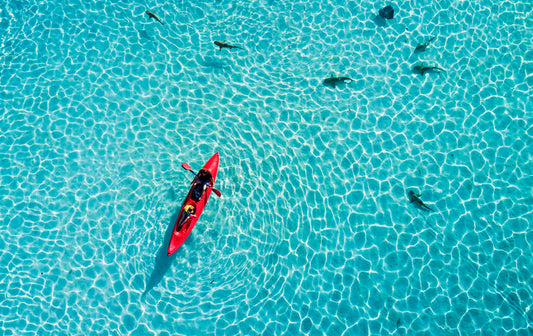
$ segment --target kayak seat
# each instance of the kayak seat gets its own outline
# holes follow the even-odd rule
[[[203,169],[201,170],[200,170],[196,184],[193,189],[193,192],[191,198],[198,203],[203,195],[206,183],[207,184],[209,184],[212,178],[211,174],[207,171]]]
[[[196,184],[193,190],[192,195],[191,197],[194,201],[199,202],[201,197],[202,197],[204,187],[203,183],[196,183]]]

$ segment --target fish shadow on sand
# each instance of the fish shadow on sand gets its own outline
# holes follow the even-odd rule
[[[144,298],[149,291],[157,285],[161,281],[175,259],[178,254],[179,253],[175,253],[170,256],[167,256],[167,250],[168,246],[174,227],[176,221],[179,214],[180,207],[178,207],[177,211],[173,214],[168,225],[164,238],[162,245],[158,251],[155,259],[154,268],[147,283],[146,287],[141,297]]]
[[[426,40],[426,41],[422,43],[418,43],[414,51],[415,54],[424,52],[428,50],[430,44],[435,40],[437,36],[432,36],[432,37]]]
[[[146,30],[138,30],[139,36],[142,39],[151,40],[151,38],[149,34],[148,34]]]
[[[379,15],[376,15],[373,19],[374,22],[377,26],[382,27],[386,27],[387,25],[387,20]]]
[[[210,56],[206,56],[204,57],[198,57],[197,60],[199,64],[205,67],[206,67],[218,70],[222,70],[228,68],[227,64],[223,61],[215,57]]]

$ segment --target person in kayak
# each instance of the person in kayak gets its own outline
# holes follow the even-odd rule
[[[212,177],[211,173],[205,169],[201,169],[198,173],[196,182],[193,191],[191,198],[195,201],[198,202],[201,198],[208,187],[211,187]]]
[[[182,217],[180,222],[177,227],[176,231],[180,231],[184,224],[188,222],[190,218],[195,217],[195,211],[196,209],[193,203],[191,202],[190,201],[184,208]]]

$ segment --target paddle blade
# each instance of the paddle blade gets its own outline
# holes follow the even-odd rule
[[[219,197],[221,197],[221,192],[218,190],[214,188],[212,188],[212,191]]]
[[[189,171],[195,175],[196,175],[196,171],[195,173],[190,166],[186,163],[182,163],[182,168],[184,168],[184,169]]]

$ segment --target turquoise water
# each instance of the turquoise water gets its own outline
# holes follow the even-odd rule
[[[533,334],[533,165],[532,161],[533,7],[529,1],[443,1],[432,4],[420,1],[393,3],[397,16],[382,27],[373,19],[382,4],[373,2],[173,1],[155,3],[10,1],[0,4],[0,94],[1,102],[0,131],[0,330],[3,335],[525,335]],[[171,257],[165,257],[169,234],[193,176],[179,166],[185,161],[198,170],[217,150],[222,157],[216,185],[224,197],[213,197],[185,245]],[[436,212],[422,212],[407,201],[407,190],[414,190]],[[331,73],[355,79],[334,89],[321,84]],[[418,76],[411,69],[421,62],[447,71]],[[241,46],[244,50],[217,50],[214,39]],[[414,53],[415,46],[437,35],[425,53]],[[166,25],[147,20],[144,10],[154,11]]]

